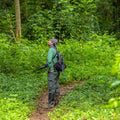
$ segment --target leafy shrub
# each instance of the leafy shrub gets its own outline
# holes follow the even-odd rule
[[[105,38],[110,37],[106,35],[106,37],[105,36],[104,34],[103,38],[100,36],[95,35],[97,36],[95,41],[89,41],[85,43],[81,43],[70,40],[65,42],[66,43],[59,46],[58,47],[58,48],[64,57],[64,61],[66,62],[67,66],[66,70],[65,71],[67,80],[79,80],[88,79],[97,75],[106,74],[109,76],[111,72],[111,68],[113,63],[114,63],[114,53],[111,51],[113,51],[116,49],[112,46],[110,46],[109,42],[105,44],[104,45],[104,40]],[[92,35],[91,38],[92,40],[95,36],[94,34],[92,38]],[[108,70],[106,72],[105,66]]]
[[[46,62],[46,60],[44,56],[46,56],[46,50],[44,50],[45,45],[40,45],[34,44],[30,45],[30,44],[28,45],[20,43],[16,44],[10,44],[6,43],[6,40],[5,42],[1,42],[0,45],[1,45],[0,52],[1,56],[0,57],[0,71],[6,73],[19,73],[26,70],[26,72],[35,71],[39,70],[40,66]]]
[[[63,97],[61,102],[59,106],[55,109],[53,113],[50,113],[48,114],[51,119],[60,120],[58,119],[71,120],[81,120],[88,119],[86,120],[104,119],[119,119],[120,115],[119,112],[120,112],[119,108],[115,109],[110,108],[106,108],[107,100],[112,96],[109,94],[111,90],[109,86],[110,86],[111,77],[103,76],[96,76],[96,77],[91,79],[82,85],[75,85],[75,87],[73,91],[68,91],[67,95],[64,97]]]
[[[0,57],[0,90],[0,107],[0,119],[11,120],[27,120],[31,112],[36,105],[36,97],[40,96],[40,95],[44,90],[47,86],[46,73],[40,74],[44,71],[39,71],[40,66],[44,64],[46,60],[44,56],[45,56],[46,51],[44,49],[44,45],[30,44],[24,40],[22,40],[22,43],[14,43],[16,44],[9,42],[5,37],[4,39],[0,39],[0,52],[1,56]]]
[[[26,25],[24,26],[24,30],[23,35],[29,39],[32,40],[38,41],[40,43],[45,43],[47,38],[52,38],[54,35],[53,31],[52,22],[51,22],[53,17],[50,11],[46,11],[42,12],[44,11],[38,11],[40,12],[36,13],[30,17]]]
[[[31,74],[18,75],[16,76],[12,74],[6,76],[5,74],[0,74],[0,109],[0,119],[5,120],[28,120],[28,117],[33,109],[34,109],[37,104],[36,100],[37,100],[36,98],[41,95],[42,91],[43,92],[47,85],[46,74],[33,74],[29,73]]]
[[[34,40],[40,43],[45,43],[47,38],[48,39],[49,39],[54,37],[62,41],[65,41],[66,39],[70,39],[71,38],[76,40],[74,41],[81,41],[81,40],[85,41],[90,40],[89,37],[90,37],[89,34],[92,33],[96,33],[99,29],[98,21],[96,15],[96,5],[94,1],[92,0],[83,0],[79,2],[75,1],[72,2],[73,4],[68,0],[63,0],[54,4],[52,9],[48,10],[40,10],[29,17],[27,24],[23,25],[23,36],[26,37],[31,40]]]
[[[60,76],[60,83],[67,83],[74,80],[80,81],[81,80],[90,80],[86,85],[81,88],[79,86],[74,89],[76,89],[71,96],[66,99],[66,103],[63,103],[66,107],[58,110],[57,116],[59,116],[60,111],[64,109],[70,109],[69,114],[66,114],[66,120],[68,117],[79,118],[76,116],[82,116],[87,115],[91,119],[91,115],[95,114],[94,112],[87,114],[83,111],[79,113],[79,105],[82,103],[77,104],[82,98],[84,102],[86,98],[87,100],[83,106],[84,110],[88,110],[86,105],[90,102],[89,108],[92,109],[92,105],[96,106],[96,102],[97,103],[103,102],[105,106],[106,101],[111,97],[108,94],[104,99],[105,93],[110,93],[109,84],[110,86],[111,77],[110,72],[111,74],[111,68],[114,61],[114,52],[116,48],[113,48],[114,44],[110,44],[111,41],[114,41],[114,39],[108,40],[106,39],[110,37],[106,35],[102,36],[94,35],[90,37],[95,41],[89,41],[85,43],[76,42],[73,40],[65,41],[64,44],[58,44],[58,48],[63,56],[64,56],[64,60],[67,65],[65,72],[66,80],[63,79],[63,75]],[[38,45],[34,43],[30,42],[30,43],[26,40],[22,40],[21,43],[16,43],[14,44],[7,41],[7,39],[0,39],[0,46],[1,44],[0,52],[1,56],[0,57],[0,69],[4,74],[0,73],[0,80],[1,78],[0,84],[1,86],[0,91],[1,101],[0,106],[3,106],[2,104],[6,102],[6,106],[7,110],[6,111],[5,106],[1,108],[3,112],[5,109],[7,115],[11,117],[5,119],[10,120],[15,113],[15,119],[21,119],[17,116],[22,116],[25,120],[33,107],[34,109],[35,104],[33,99],[35,99],[47,86],[47,76],[45,70],[40,71],[39,68],[42,65],[46,63],[46,59],[47,53],[48,48],[42,44]],[[21,105],[21,107],[23,103],[23,115],[19,106]],[[18,112],[13,109],[18,106]],[[11,109],[10,101],[14,107]],[[70,105],[66,106],[66,105],[69,100]],[[82,89],[84,94],[80,93],[81,89]],[[73,115],[74,111],[76,112],[75,116]],[[73,109],[77,107],[77,111]],[[101,114],[105,111],[101,110]],[[3,119],[4,116],[5,115],[1,115]],[[101,106],[100,103],[97,107]],[[103,42],[105,38],[106,42]],[[32,104],[32,107],[28,106]],[[98,113],[100,112],[96,109]],[[71,102],[72,100],[73,98],[73,102]],[[51,114],[51,118],[53,117]],[[97,96],[94,95],[97,94]],[[2,112],[0,114],[4,113]]]
[[[116,101],[120,98],[115,99],[111,99],[109,102],[111,106],[106,105],[108,104],[108,100],[114,96],[113,87],[111,90],[110,86],[112,82],[115,78],[116,77],[111,74],[111,69],[114,63],[114,55],[116,52],[118,47],[116,43],[114,43],[114,38],[105,34],[106,35],[100,36],[96,35],[90,36],[93,41],[89,41],[85,43],[80,43],[71,41],[65,43],[64,50],[63,54],[64,54],[66,62],[68,64],[68,68],[66,70],[66,74],[67,72],[66,78],[72,80],[78,80],[78,81],[82,80],[86,81],[84,85],[76,85],[74,90],[69,92],[68,93],[62,100],[58,108],[55,109],[53,113],[49,113],[50,118],[52,119],[77,120],[82,119],[80,120],[88,119],[86,120],[105,119],[118,119],[120,116],[119,112],[119,107],[115,109],[112,108],[113,105],[116,105]],[[113,95],[111,94],[113,91]],[[114,100],[114,102],[111,101]]]
[[[112,86],[110,87],[115,89],[110,93],[114,96],[109,100],[109,104],[108,107],[117,108],[115,107],[120,107],[120,91],[119,93],[120,89],[120,52],[119,50],[117,54],[116,52],[115,58],[115,62],[112,69],[112,73],[115,77],[115,79],[111,85]]]

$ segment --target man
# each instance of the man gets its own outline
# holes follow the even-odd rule
[[[56,39],[52,39],[48,42],[49,48],[50,46],[48,53],[47,59],[48,69],[48,87],[49,91],[48,100],[48,107],[53,107],[57,105],[58,105],[59,101],[60,90],[59,87],[59,75],[60,73],[55,69],[53,65],[58,61],[58,57],[56,53],[57,49],[57,45],[58,41]]]

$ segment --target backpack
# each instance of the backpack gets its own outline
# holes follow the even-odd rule
[[[57,55],[58,59],[58,61],[54,64],[54,68],[58,71],[60,71],[64,72],[65,67],[66,69],[66,63],[65,65],[63,57],[58,50],[56,50],[56,53],[54,57],[53,58]]]

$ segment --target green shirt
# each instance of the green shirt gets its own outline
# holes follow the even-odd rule
[[[57,61],[58,60],[57,55],[55,56],[56,53],[56,48],[53,46],[49,48],[48,55],[47,57],[48,70],[54,70],[54,67],[53,66]],[[55,57],[54,56],[55,56]],[[54,57],[54,58],[53,57]],[[53,59],[52,59],[53,58]]]

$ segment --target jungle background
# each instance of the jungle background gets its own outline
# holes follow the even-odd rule
[[[65,73],[65,78],[61,73],[60,80],[60,85],[64,85],[74,81],[84,81],[84,85],[76,85],[73,91],[68,92],[66,96],[62,98],[59,106],[55,109],[53,113],[49,113],[49,118],[52,120],[113,120],[120,120],[120,1],[118,0],[48,0],[14,0],[16,1],[8,0],[0,0],[0,120],[27,120],[36,107],[38,98],[47,87],[47,70],[40,70],[40,67],[45,64],[48,50],[48,42],[51,38],[55,38],[59,40],[58,49],[64,57],[64,60],[67,66]]]

